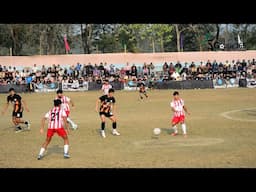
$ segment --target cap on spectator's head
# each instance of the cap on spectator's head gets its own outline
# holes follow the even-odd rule
[[[174,95],[172,96],[179,95],[179,92],[177,91],[176,91],[172,94]]]
[[[63,90],[59,89],[58,88],[57,93],[58,95],[59,93],[62,94],[63,92]]]
[[[61,105],[61,100],[59,99],[55,99],[54,102],[54,106],[56,107],[60,105]]]
[[[9,91],[9,92],[14,91],[16,90],[14,88],[10,88]]]

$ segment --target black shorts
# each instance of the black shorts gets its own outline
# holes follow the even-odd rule
[[[99,113],[100,116],[103,115],[106,117],[110,117],[114,115],[112,113],[100,112]]]
[[[22,118],[22,112],[14,112],[13,110],[12,117],[21,118]]]

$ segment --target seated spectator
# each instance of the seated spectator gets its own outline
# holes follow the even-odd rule
[[[175,80],[182,80],[179,73],[175,71],[174,71],[171,76],[172,79]]]

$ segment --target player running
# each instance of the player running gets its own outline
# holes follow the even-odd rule
[[[112,86],[106,78],[104,81],[104,84],[102,86],[101,90],[102,90],[104,95],[107,95],[109,91],[110,88],[111,90]]]
[[[24,106],[27,112],[29,112],[29,110],[26,104],[26,103],[18,93],[17,95],[13,87],[9,89],[9,94],[7,97],[7,102],[2,112],[2,115],[4,115],[9,106],[10,103],[13,103],[14,109],[13,107],[12,117],[12,121],[15,126],[15,132],[17,133],[22,131],[23,130],[20,125],[21,124],[25,124],[27,130],[30,130],[30,125],[29,121],[26,121],[22,120]]]
[[[137,84],[137,87],[139,87],[139,96],[142,101],[143,98],[143,94],[147,99],[148,97],[146,90],[145,84],[140,78]]]
[[[185,115],[184,110],[189,116],[190,114],[184,104],[184,100],[179,97],[179,92],[175,91],[173,94],[173,99],[170,104],[171,108],[174,113],[172,120],[171,119],[172,129],[175,131],[172,134],[172,136],[176,136],[178,133],[177,126],[176,126],[179,122],[181,125],[181,126],[183,133],[184,137],[187,137],[186,127],[185,120]]]
[[[70,103],[73,108],[74,106],[74,102],[68,97],[63,95],[63,90],[59,90],[61,89],[57,90],[57,97],[54,99],[60,99],[62,103],[61,105],[62,109],[64,109],[66,111],[67,115],[67,118],[68,124],[69,122],[73,130],[76,130],[78,128],[77,124],[76,124],[71,120],[70,115],[70,105],[69,105]]]
[[[112,129],[113,127],[112,134],[115,135],[120,135],[120,133],[116,131],[117,126],[115,114],[115,98],[113,97],[114,91],[114,89],[110,88],[108,94],[106,95],[104,95],[99,98],[96,102],[96,107],[95,109],[97,113],[98,111],[100,116],[101,122],[101,134],[104,139],[106,137],[105,130],[105,125],[106,117],[110,119],[112,122]],[[100,104],[100,108],[99,110],[99,106]]]
[[[64,158],[70,158],[70,156],[68,152],[69,150],[69,142],[67,134],[69,131],[69,127],[67,121],[67,115],[65,111],[61,106],[61,100],[57,99],[55,99],[54,102],[54,107],[46,113],[44,117],[42,118],[42,122],[40,130],[40,133],[43,134],[44,132],[45,123],[47,119],[49,120],[48,125],[47,135],[46,140],[43,144],[41,148],[38,156],[37,159],[40,160],[43,158],[44,153],[47,148],[48,144],[51,142],[52,136],[56,133],[61,137],[63,138],[64,142]],[[68,132],[65,131],[64,127],[66,128]]]

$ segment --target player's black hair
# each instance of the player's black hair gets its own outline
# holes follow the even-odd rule
[[[16,90],[14,88],[10,88],[9,91],[9,92],[14,91]]]
[[[54,106],[56,107],[60,105],[61,105],[61,100],[59,99],[55,99],[54,102]]]
[[[179,92],[177,91],[176,91],[172,94],[174,95],[172,96],[179,95]]]
[[[56,93],[58,94],[61,93],[62,95],[63,91],[64,90],[58,89]]]
[[[110,88],[108,92],[108,93],[112,93],[110,92],[114,93],[115,92],[113,88]]]

